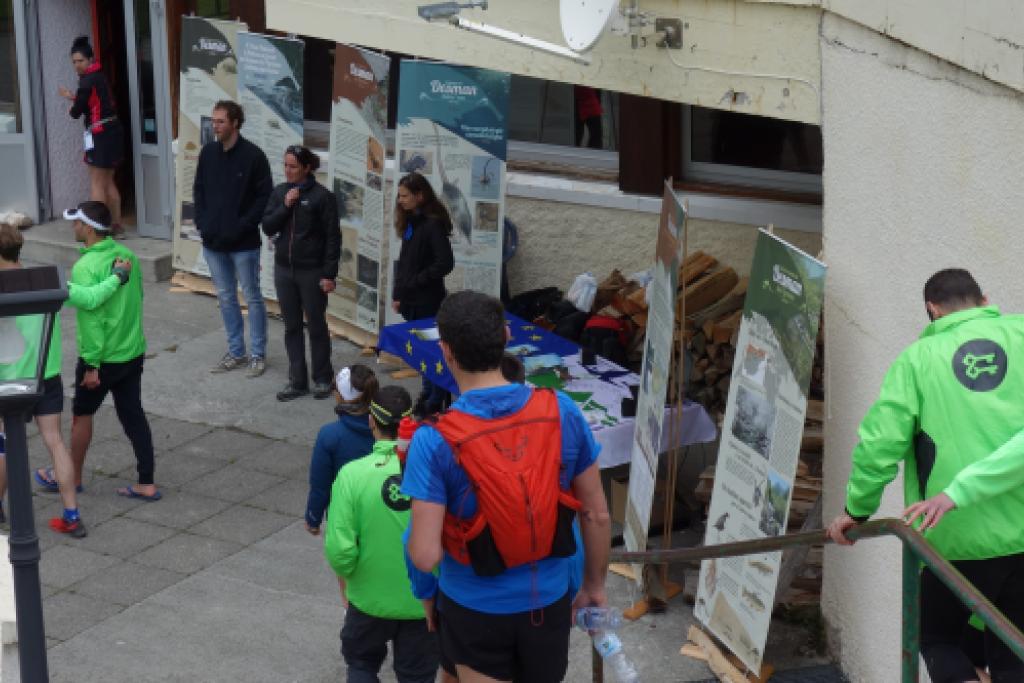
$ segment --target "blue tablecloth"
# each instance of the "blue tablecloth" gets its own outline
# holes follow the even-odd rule
[[[580,349],[578,345],[513,316],[506,315],[512,337],[507,350],[519,355],[528,371],[528,382],[538,386],[554,386],[560,388],[576,401],[588,422],[601,450],[598,462],[602,469],[630,462],[635,425],[634,418],[621,416],[621,398],[630,396],[629,386],[639,384],[638,376],[602,358],[597,358],[595,364],[584,367],[580,365]],[[444,363],[436,335],[436,328],[433,318],[387,326],[383,329],[379,341],[379,349],[399,357],[437,384],[458,395],[458,387]],[[680,430],[663,427],[661,453],[673,447],[714,441],[717,437],[717,429],[701,405],[687,401],[680,416]],[[548,368],[553,354],[562,372],[535,371],[537,366]],[[677,444],[667,443],[669,433],[678,433]],[[666,422],[671,414],[670,409],[666,408]]]
[[[379,349],[399,357],[434,383],[457,395],[459,391],[454,379],[444,363],[439,345],[435,335],[436,326],[433,317],[384,327],[379,338]],[[527,352],[517,354],[527,364],[528,358],[554,354],[561,357],[579,354],[579,346],[544,329],[511,315],[505,314],[511,334],[509,349]]]

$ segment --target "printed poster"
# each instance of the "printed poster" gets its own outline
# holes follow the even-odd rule
[[[811,372],[822,306],[826,265],[762,230],[758,239],[742,319],[716,470],[705,541],[707,545],[775,536],[785,533],[802,436]],[[759,671],[777,584],[782,552],[769,553],[704,561],[701,568],[694,614],[752,670]]]
[[[659,457],[661,449],[668,381],[672,364],[679,267],[685,246],[686,212],[670,185],[666,182],[657,238],[654,278],[651,285],[646,336],[637,405],[623,538],[628,551],[642,551],[646,549]],[[643,583],[642,571],[634,571],[638,583]]]
[[[336,291],[329,298],[329,314],[374,334],[379,332],[381,306],[389,303],[380,300],[381,266],[384,261],[385,232],[390,214],[385,208],[384,174],[390,59],[382,55],[339,43],[336,47],[331,121],[328,184],[337,198],[342,236],[342,253]]]
[[[290,145],[303,145],[304,108],[303,101],[303,41],[239,31],[237,40],[238,48],[238,101],[245,113],[244,136],[262,149],[268,159],[275,186],[284,182],[283,154]],[[276,300],[276,289],[274,283],[274,254],[275,242],[263,236],[261,254],[260,284],[264,297]]]
[[[469,289],[500,296],[503,227],[505,208],[507,141],[507,115],[510,86],[510,74],[475,68],[423,62],[403,61],[401,71],[396,137],[397,179],[414,170],[426,176],[451,216],[454,229],[451,239],[456,267],[446,280],[449,291]],[[393,275],[401,244],[391,227],[390,259]],[[386,306],[388,324],[400,321],[400,317],[390,309],[390,295]]]
[[[176,268],[208,276],[209,271],[202,254],[201,241],[194,221],[193,186],[199,154],[203,145],[214,140],[211,118],[213,104],[224,99],[237,100],[238,50],[238,33],[248,28],[244,23],[183,16],[181,31],[179,104],[179,117],[176,162],[176,185],[175,228],[173,238],[173,263]]]

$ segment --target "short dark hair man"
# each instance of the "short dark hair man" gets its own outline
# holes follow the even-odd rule
[[[923,514],[921,529],[936,550],[949,560],[1015,624],[1024,627],[1024,421],[1021,399],[1024,388],[1024,318],[1003,315],[989,303],[974,279],[965,269],[946,269],[931,276],[924,288],[925,308],[931,321],[919,339],[902,352],[887,372],[879,397],[862,422],[847,489],[846,510],[829,525],[828,535],[839,544],[849,545],[844,533],[876,512],[884,488],[896,477],[902,461],[908,524]],[[959,646],[971,612],[927,567],[922,572],[921,607],[921,652],[933,681],[974,681],[978,677],[970,660]],[[986,632],[988,661],[993,681],[1024,681],[1024,664],[994,636]]]
[[[141,277],[134,276],[102,304],[90,310],[79,308],[76,312],[76,329],[79,356],[76,369],[71,446],[76,483],[81,484],[82,470],[93,431],[93,416],[108,393],[112,393],[117,415],[132,446],[137,464],[138,484],[117,489],[119,495],[151,501],[160,500],[161,494],[154,482],[154,451],[151,430],[141,402],[141,384],[146,343],[143,330]],[[81,257],[72,267],[70,280],[74,285],[91,286],[109,279],[116,258],[130,261],[134,270],[138,273],[138,260],[132,251],[111,239],[111,219],[109,211],[101,202],[87,201],[64,213],[64,219],[72,221],[76,240],[85,244]]]
[[[210,371],[223,372],[246,366],[249,378],[262,375],[265,369],[267,334],[267,315],[259,280],[261,238],[259,224],[273,188],[269,162],[261,149],[240,135],[244,114],[241,107],[233,101],[223,100],[214,105],[211,119],[215,140],[204,145],[199,156],[193,187],[195,222],[203,243],[203,252],[215,286],[227,336],[228,350]],[[243,318],[237,296],[239,284],[246,299],[249,313],[250,355],[246,354]]]
[[[462,394],[434,426],[424,425],[414,433],[401,490],[413,499],[409,556],[418,569],[431,572],[440,562],[438,617],[443,657],[457,666],[459,680],[519,680],[541,683],[561,681],[566,673],[572,608],[606,604],[605,579],[609,546],[609,517],[597,463],[599,448],[581,411],[567,396],[507,382],[501,370],[508,333],[502,304],[492,297],[469,291],[449,295],[436,316],[444,358]],[[585,559],[583,585],[576,597],[568,594],[570,556],[575,552],[571,524],[573,508],[579,511]]]

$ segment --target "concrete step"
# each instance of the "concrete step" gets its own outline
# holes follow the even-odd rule
[[[25,241],[21,257],[26,262],[61,266],[69,270],[71,265],[79,258],[80,243],[75,242],[70,221],[58,220],[37,225],[21,231]],[[125,246],[137,255],[142,276],[144,282],[159,282],[169,280],[173,273],[172,262],[172,241],[139,237],[133,227],[128,227],[128,239],[124,241]]]

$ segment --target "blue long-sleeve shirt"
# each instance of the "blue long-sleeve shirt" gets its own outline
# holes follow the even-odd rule
[[[306,522],[310,527],[319,528],[330,499],[331,488],[342,466],[351,461],[363,457],[371,452],[374,441],[366,415],[341,414],[337,421],[324,425],[319,431],[311,459],[309,481],[310,486],[305,515]]]

